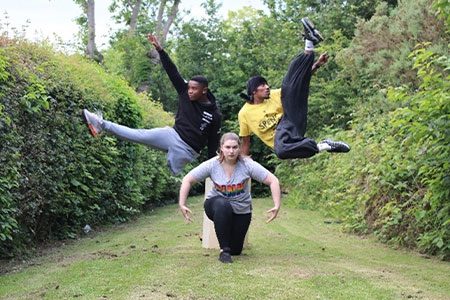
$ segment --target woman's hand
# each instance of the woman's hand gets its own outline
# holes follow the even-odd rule
[[[273,207],[273,208],[269,210],[266,212],[268,215],[268,220],[265,222],[267,223],[271,222],[273,220],[277,217],[279,211],[279,207]]]
[[[267,221],[266,222],[267,224],[276,218],[281,205],[281,190],[278,179],[276,176],[269,172],[268,176],[266,178],[263,182],[265,184],[270,186],[274,207],[266,212],[269,216]]]
[[[181,205],[179,206],[182,213],[184,217],[187,222],[191,222],[192,221],[191,217],[192,213],[190,209],[186,206],[185,205]]]
[[[183,179],[180,187],[179,198],[179,207],[184,217],[187,222],[191,222],[192,221],[191,217],[192,213],[190,209],[186,206],[186,202],[191,186],[197,181],[191,175],[187,174]]]

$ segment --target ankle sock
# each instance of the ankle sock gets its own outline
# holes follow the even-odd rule
[[[318,143],[317,146],[319,150],[319,152],[324,151],[331,150],[331,146],[329,144],[325,143]]]
[[[312,41],[305,39],[305,51],[313,51],[314,49],[314,45]]]

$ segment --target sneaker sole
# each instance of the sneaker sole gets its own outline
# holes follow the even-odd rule
[[[301,21],[304,26],[307,27],[310,32],[314,33],[315,28],[313,23],[308,19],[302,18]]]
[[[98,135],[97,131],[95,129],[92,124],[89,123],[85,114],[85,112],[83,109],[82,113],[82,117],[89,130],[89,132],[93,137],[97,137]]]
[[[320,40],[318,41],[323,41],[324,39],[320,32],[316,29],[314,31],[315,36]]]
[[[316,29],[315,28],[314,24],[308,19],[302,18],[301,21],[304,26],[307,27],[307,28],[314,37],[318,39],[319,42],[324,40],[324,39],[320,32]]]
[[[345,148],[347,149],[339,149],[331,150],[327,150],[327,152],[334,153],[346,153],[350,152],[350,148]]]
[[[327,150],[328,152],[335,153],[345,153],[349,152],[351,148],[348,145],[346,146],[343,145],[339,148],[331,150]]]

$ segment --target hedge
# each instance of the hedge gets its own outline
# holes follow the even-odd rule
[[[50,46],[33,44],[25,41],[2,38],[0,44],[0,240],[0,257],[10,257],[29,252],[36,244],[55,239],[75,238],[86,224],[93,226],[109,222],[124,222],[147,207],[158,204],[166,199],[174,199],[179,179],[172,177],[167,169],[164,154],[146,147],[118,140],[109,136],[92,138],[82,121],[81,110],[85,108],[102,111],[106,118],[131,127],[157,127],[173,124],[173,116],[163,111],[161,107],[143,94],[136,94],[122,78],[108,74],[98,65],[79,56],[56,53]]]

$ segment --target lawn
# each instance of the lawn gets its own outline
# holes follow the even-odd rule
[[[195,197],[188,200],[194,215],[194,222],[186,225],[175,204],[159,208],[131,223],[94,230],[85,237],[48,250],[45,254],[0,276],[0,299],[450,299],[450,264],[409,251],[392,249],[369,238],[350,235],[341,232],[337,224],[326,222],[320,213],[283,207],[277,219],[269,224],[265,223],[265,210],[271,207],[271,199],[254,199],[254,212],[249,234],[249,243],[241,256],[233,257],[235,263],[223,264],[218,261],[218,251],[201,248],[202,199]]]

